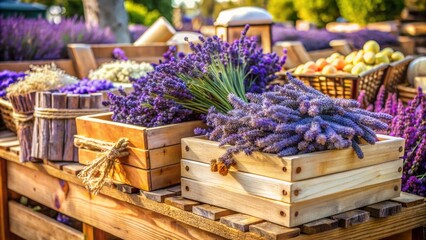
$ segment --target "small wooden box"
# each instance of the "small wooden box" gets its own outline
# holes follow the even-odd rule
[[[353,149],[334,150],[284,157],[280,158],[273,154],[255,152],[250,157],[242,153],[235,155],[236,167],[232,167],[226,177],[210,171],[210,162],[222,156],[226,149],[218,147],[219,143],[195,137],[182,139],[182,162],[181,166],[182,180],[182,196],[191,199],[225,208],[257,217],[288,227],[292,227],[322,218],[399,196],[402,172],[402,162],[399,158],[403,152],[404,139],[379,135],[380,140],[374,146],[365,144],[361,146],[365,155],[365,159],[358,159]]]
[[[194,121],[176,124],[172,124],[158,127],[148,128],[134,125],[115,122],[111,120],[112,113],[106,113],[80,117],[76,119],[77,129],[77,134],[83,136],[107,142],[115,142],[122,138],[129,138],[129,156],[121,159],[117,159],[113,179],[120,182],[133,186],[142,190],[149,191],[166,187],[180,182],[180,169],[181,149],[180,144],[181,138],[193,136],[193,132],[195,128],[205,126],[201,121]],[[87,165],[97,157],[98,152],[85,149],[79,149],[79,163]]]

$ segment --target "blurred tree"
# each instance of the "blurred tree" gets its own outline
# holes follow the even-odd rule
[[[254,6],[266,8],[267,4],[270,1],[268,0],[239,0],[240,4],[238,5],[243,6]]]
[[[392,20],[399,17],[404,7],[404,0],[359,0],[355,1],[351,0],[337,0],[341,15],[346,19],[351,22],[358,23],[364,25],[368,23],[381,21]]]
[[[83,0],[84,11],[85,17],[86,22],[93,25],[103,27],[109,27],[115,37],[117,43],[130,43],[130,36],[128,28],[128,16],[126,11],[124,7],[124,0]]]
[[[339,12],[339,8],[337,6],[336,0],[308,0],[310,1],[302,0],[294,0],[294,6],[298,13],[298,17],[302,19],[316,24],[320,27],[326,26],[325,24],[336,20],[336,18],[340,16]],[[358,0],[353,2],[359,2]],[[350,1],[352,0],[347,0]],[[370,0],[365,0],[368,1]]]
[[[161,15],[158,10],[148,11],[148,9],[144,6],[143,5],[132,2],[126,1],[125,4],[125,8],[128,14],[129,19],[129,23],[140,24],[144,25],[145,26],[149,26],[153,24]]]
[[[82,0],[22,0],[22,2],[28,2],[26,3],[35,2],[40,3],[45,5],[47,6],[58,5],[64,8],[65,9],[65,13],[64,15],[68,17],[76,16],[82,16],[84,15],[84,11],[83,4]]]
[[[293,0],[269,0],[268,2],[267,9],[271,14],[273,16],[274,20],[280,22],[289,21],[293,21],[293,22],[297,20],[297,13],[294,6]]]
[[[169,21],[171,22],[172,20],[173,12],[172,1],[170,0],[128,0],[139,4],[141,4],[148,8],[149,11],[158,10],[159,13]]]

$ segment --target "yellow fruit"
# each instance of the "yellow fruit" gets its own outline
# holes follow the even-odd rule
[[[365,51],[362,50],[358,51],[358,52],[354,58],[352,63],[354,64],[352,65],[355,65],[361,62],[363,63],[364,59],[363,58],[364,52]]]
[[[351,64],[347,64],[343,69],[344,72],[351,73],[351,71],[353,67],[353,65]]]
[[[315,74],[316,71],[310,68],[304,68],[302,72],[302,74]]]
[[[385,47],[382,51],[381,49],[381,52],[386,55],[390,60],[391,58],[391,57],[394,52],[394,50],[392,48],[388,47],[386,49]]]
[[[375,62],[375,54],[372,52],[366,52],[365,54],[364,52],[363,58],[365,63],[368,64],[374,64]]]
[[[393,61],[398,61],[404,59],[404,56],[401,52],[397,51],[392,54],[390,59]]]
[[[337,69],[333,66],[332,65],[328,65],[324,67],[321,73],[324,74],[333,74],[337,73]]]
[[[352,52],[348,55],[345,57],[345,61],[348,63],[352,63],[356,55],[357,55],[357,51],[354,51]]]
[[[304,70],[304,66],[302,65],[300,65],[295,69],[294,74],[301,74]]]
[[[366,67],[364,63],[360,63],[356,64],[353,68],[352,67],[351,74],[358,75],[363,72],[366,71]]]
[[[377,53],[375,56],[375,64],[378,65],[376,64],[388,63],[390,62],[388,57],[385,54],[381,53]]]
[[[366,52],[371,52],[378,53],[380,50],[380,46],[377,42],[373,40],[370,40],[368,41],[364,44],[363,49]]]

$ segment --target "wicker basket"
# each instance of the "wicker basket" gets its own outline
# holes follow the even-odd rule
[[[403,83],[405,80],[407,70],[408,66],[415,58],[414,56],[407,56],[407,57],[403,59],[389,64],[389,67],[387,71],[385,79],[384,78],[384,83],[388,92],[395,92],[397,89],[397,85]]]
[[[365,91],[365,98],[369,103],[373,103],[386,74],[389,64],[382,64],[358,75],[345,74],[325,75],[318,74],[314,75],[302,74],[292,74],[296,77],[301,80],[306,84],[332,97],[341,98],[356,99],[362,89]],[[279,79],[286,81],[285,78],[285,73],[278,73]],[[293,70],[290,70],[291,73]]]
[[[4,99],[0,98],[0,111],[2,119],[6,127],[7,128],[12,131],[16,133],[17,131],[16,123],[13,117],[13,111],[12,104],[8,101]]]
[[[414,99],[414,98],[417,94],[418,90],[415,88],[410,86],[406,83],[402,84],[397,85],[396,89],[397,89],[399,99],[404,103],[402,104],[406,104],[410,101]]]

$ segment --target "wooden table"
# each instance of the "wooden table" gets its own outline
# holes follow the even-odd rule
[[[128,194],[113,187],[104,187],[97,196],[92,196],[87,192],[82,183],[75,175],[60,170],[58,166],[39,163],[19,163],[17,152],[12,152],[7,148],[3,150],[0,145],[0,202],[0,239],[20,239],[8,230],[8,201],[13,193],[23,195],[57,211],[75,218],[84,223],[83,231],[87,239],[107,239],[105,232],[124,239],[266,239],[253,232],[244,232],[227,226],[217,221],[211,220],[179,208],[192,209],[173,204],[154,201],[139,193]],[[418,205],[403,209],[401,213],[381,219],[373,218],[369,221],[349,228],[340,228],[312,235],[301,234],[293,239],[380,239],[385,237],[389,239],[420,239],[418,234],[426,224],[426,202]],[[291,235],[274,235],[277,239],[284,239]],[[288,229],[289,233],[294,233],[294,229]]]

